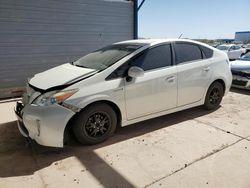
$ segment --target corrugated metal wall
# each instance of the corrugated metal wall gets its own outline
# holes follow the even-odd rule
[[[20,89],[25,85],[26,79],[34,74],[63,63],[75,60],[89,52],[106,45],[115,42],[133,38],[133,2],[120,0],[44,0],[40,1],[30,0],[0,0],[0,98],[4,98],[10,96],[20,95]]]

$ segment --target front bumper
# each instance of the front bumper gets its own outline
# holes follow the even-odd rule
[[[16,113],[17,121],[18,128],[20,132],[24,137],[28,137],[29,135],[29,133],[25,126],[24,127],[22,115],[22,111],[24,107],[22,103],[18,101],[16,104],[15,113]]]
[[[18,126],[19,130],[23,136],[32,138],[34,140],[40,145],[56,147],[64,147],[64,131],[66,126],[68,122],[75,113],[71,110],[57,104],[49,106],[39,106],[28,104],[25,107],[21,102],[17,102],[15,110],[18,121]]]
[[[234,87],[244,89],[250,89],[250,78],[243,77],[238,75],[233,75],[232,87]]]

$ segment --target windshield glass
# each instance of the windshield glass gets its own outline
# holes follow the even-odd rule
[[[250,52],[247,52],[247,53],[243,55],[240,59],[245,60],[250,60]]]
[[[133,52],[141,47],[140,45],[118,44],[116,45],[112,45],[108,46],[96,51],[86,55],[73,63],[73,65],[86,68],[98,70],[103,70],[112,65],[121,59]]]
[[[223,50],[227,50],[231,47],[229,46],[221,45],[216,47],[218,48],[216,49]]]

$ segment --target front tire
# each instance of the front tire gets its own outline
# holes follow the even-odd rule
[[[224,90],[223,85],[219,82],[215,82],[211,84],[207,92],[205,100],[204,107],[208,110],[214,110],[218,108],[222,100],[224,94]]]
[[[98,103],[91,105],[86,108],[82,111],[80,113],[77,118],[73,127],[73,131],[78,141],[83,144],[91,145],[100,143],[104,141],[110,137],[114,132],[116,128],[117,124],[117,117],[115,112],[112,107],[106,104],[102,103]]]

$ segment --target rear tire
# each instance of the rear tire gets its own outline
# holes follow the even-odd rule
[[[218,108],[219,107],[222,100],[224,94],[224,90],[223,85],[219,82],[215,82],[211,84],[207,92],[205,100],[204,107],[208,110],[214,110]]]
[[[91,145],[103,142],[104,141],[110,137],[114,132],[116,128],[117,124],[117,117],[115,112],[112,107],[106,104],[102,103],[96,103],[86,108],[82,111],[80,113],[76,119],[75,123],[73,127],[73,131],[77,140],[82,144]]]

